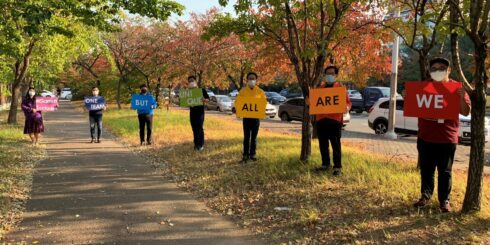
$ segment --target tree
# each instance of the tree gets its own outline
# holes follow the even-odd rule
[[[485,125],[485,116],[486,92],[488,77],[487,70],[485,66],[485,62],[488,54],[489,26],[490,0],[467,1],[453,0],[448,0],[450,7],[450,17],[451,43],[453,66],[456,69],[458,78],[462,81],[464,86],[470,97],[472,105],[471,116],[471,142],[470,159],[466,191],[462,211],[467,213],[481,210],[481,201],[483,178],[483,172],[485,161],[485,133],[484,129]],[[474,45],[474,54],[475,67],[471,84],[464,75],[459,56],[458,34],[463,33],[469,37]]]
[[[229,15],[223,16],[212,24],[210,28],[216,36],[232,33],[239,34],[248,33],[260,39],[271,41],[280,46],[282,51],[286,54],[290,61],[301,89],[306,100],[308,100],[309,90],[319,84],[325,63],[332,53],[331,46],[335,40],[341,40],[351,32],[360,30],[364,26],[370,23],[368,15],[357,15],[363,10],[361,5],[348,0],[333,1],[315,0],[308,1],[276,0],[263,1],[243,0],[238,0],[234,7],[238,15],[235,19]],[[311,154],[311,125],[309,113],[309,106],[305,104],[302,127],[302,142],[300,159],[304,161],[308,160]],[[355,14],[354,21],[356,25],[350,28],[344,23],[350,14]],[[227,5],[229,0],[220,0],[220,4]],[[353,9],[359,10],[356,14]]]

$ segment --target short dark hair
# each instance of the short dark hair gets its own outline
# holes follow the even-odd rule
[[[148,88],[146,84],[142,84],[142,86],[141,84],[139,88],[141,89],[145,87]]]
[[[92,90],[96,89],[100,89],[96,86],[92,87]]]
[[[450,61],[448,59],[441,57],[436,57],[432,58],[429,62],[429,68],[433,66],[431,65],[437,64],[435,63],[440,63],[445,65],[449,67],[450,65]]]
[[[339,69],[338,67],[334,65],[331,65],[329,66],[324,69],[324,73],[328,72],[327,71],[327,70],[332,69],[334,69],[336,75],[340,74],[339,73]]]
[[[192,79],[197,80],[196,76],[192,75],[191,75],[187,77],[187,81],[188,80]]]
[[[248,79],[249,76],[252,75],[254,75],[257,79],[258,77],[257,73],[253,72],[249,72],[246,77]]]

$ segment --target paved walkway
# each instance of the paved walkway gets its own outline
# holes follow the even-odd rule
[[[88,144],[88,117],[77,112],[69,102],[62,102],[60,111],[46,115],[47,130],[44,141],[47,145],[49,158],[36,167],[32,192],[32,198],[29,202],[21,224],[16,230],[7,236],[6,242],[14,244],[24,241],[29,245],[36,241],[40,244],[210,244],[261,244],[260,240],[239,228],[232,222],[223,217],[209,214],[209,210],[204,205],[157,174],[139,157],[120,144],[106,138],[101,144]]]

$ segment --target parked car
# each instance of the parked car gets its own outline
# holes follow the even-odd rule
[[[348,90],[348,94],[350,99],[362,99],[362,97],[361,93],[357,90]]]
[[[386,98],[390,96],[390,88],[388,87],[368,87],[363,90],[361,94],[361,98],[351,98],[352,105],[351,110],[351,111],[355,111],[357,113],[361,113],[364,111],[369,111],[370,108],[381,98]]]
[[[229,97],[236,97],[238,95],[239,91],[235,89],[234,91],[233,89],[233,91],[229,93]]]
[[[206,89],[207,94],[211,97],[211,96],[215,96],[214,92],[209,89]]]
[[[286,98],[285,97],[280,95],[279,93],[275,92],[265,92],[267,99],[267,101],[273,105],[279,105],[285,102],[286,100]]]
[[[72,93],[70,88],[63,88],[61,91],[61,93],[60,98],[63,99],[71,100],[72,96]]]
[[[368,121],[369,127],[377,134],[382,134],[386,133],[388,126],[389,98],[382,98],[373,106],[369,114]],[[418,131],[418,118],[414,117],[406,117],[403,115],[404,103],[404,99],[397,99],[396,105],[395,124],[395,132],[399,132],[403,133],[416,135]],[[459,115],[459,143],[465,143],[471,141],[471,117],[467,116]],[[490,128],[489,123],[490,121],[486,116],[485,121],[485,135],[486,141],[488,141]]]
[[[52,92],[46,90],[42,90],[44,91],[41,91],[40,95],[43,97],[56,97],[56,95]]]
[[[228,96],[224,95],[217,95],[213,96],[210,96],[210,100],[209,101],[206,105],[206,109],[209,110],[217,110],[223,112],[231,112],[233,107],[233,102]]]
[[[284,97],[289,98],[301,97],[303,96],[302,92],[300,88],[287,88],[282,90],[281,90],[279,94]]]
[[[270,118],[275,118],[275,117],[277,114],[277,110],[275,106],[270,104],[271,103],[267,103],[266,108],[266,116]],[[233,100],[232,109],[232,113],[236,113],[236,110],[234,101]]]
[[[279,106],[279,109],[278,114],[281,120],[284,121],[291,121],[295,120],[298,121],[302,121],[303,119],[304,105],[304,98],[302,97],[296,97],[298,98],[293,98],[289,99],[284,103]],[[345,112],[343,116],[343,124],[344,128],[349,122],[350,124],[351,117],[349,112]]]

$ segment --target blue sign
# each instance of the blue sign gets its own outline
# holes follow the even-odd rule
[[[105,108],[105,98],[101,96],[87,96],[84,98],[85,106],[89,111],[102,110]]]
[[[131,98],[131,109],[136,110],[149,110],[154,109],[153,107],[156,103],[155,98],[151,95],[143,95],[134,94]]]

